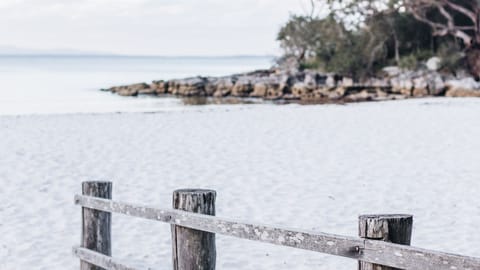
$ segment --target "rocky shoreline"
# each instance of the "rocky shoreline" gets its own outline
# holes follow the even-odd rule
[[[473,78],[466,76],[445,75],[433,70],[407,71],[394,67],[384,68],[384,75],[380,78],[370,78],[361,82],[356,82],[350,78],[332,74],[326,74],[311,70],[299,70],[289,71],[277,69],[258,70],[252,72],[220,77],[195,77],[180,79],[154,81],[150,84],[142,83],[120,86],[116,86],[103,90],[118,94],[122,96],[155,95],[159,96],[170,95],[185,97],[208,97],[223,98],[227,97],[244,98],[260,98],[266,100],[281,100],[287,102],[316,103],[340,103],[372,101],[397,100],[401,99],[440,96],[455,97],[480,97],[480,82],[476,82]]]

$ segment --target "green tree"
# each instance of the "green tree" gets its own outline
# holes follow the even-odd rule
[[[321,30],[321,21],[305,16],[292,16],[288,22],[280,30],[278,34],[277,39],[280,43],[286,54],[296,57],[299,62],[303,62],[308,58],[312,56],[315,51],[318,44],[317,44],[323,34]]]
[[[370,17],[376,14],[390,14],[393,12],[399,12],[412,15],[415,19],[426,24],[431,27],[431,35],[438,37],[446,37],[450,36],[460,40],[463,48],[466,53],[468,65],[471,73],[478,79],[480,78],[480,0],[316,0],[320,3],[326,4],[336,18],[353,27],[358,27],[365,23]]]
[[[417,19],[429,25],[433,30],[433,35],[442,37],[447,36],[452,36],[462,41],[463,46],[467,55],[467,62],[471,73],[479,80],[480,78],[480,1],[476,0],[403,0],[403,7]]]

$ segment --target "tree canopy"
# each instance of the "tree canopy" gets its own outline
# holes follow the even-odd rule
[[[480,0],[313,0],[312,3],[328,7],[330,14],[322,19],[314,15],[314,5],[312,5],[312,13],[304,16],[292,16],[289,22],[283,26],[277,38],[287,54],[296,57],[301,65],[357,76],[373,74],[380,67],[391,64],[400,65],[406,65],[413,69],[415,64],[433,55],[442,55],[446,63],[452,62],[450,58],[460,59],[459,54],[464,53],[467,66],[476,77],[480,76]]]

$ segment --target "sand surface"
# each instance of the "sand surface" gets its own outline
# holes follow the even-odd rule
[[[92,114],[9,116],[0,116],[0,270],[50,269],[78,269],[79,261],[71,255],[71,247],[80,243],[80,208],[73,205],[73,195],[80,192],[81,181],[104,179],[114,181],[114,199],[163,207],[171,206],[171,194],[174,189],[193,187],[217,189],[217,216],[355,236],[357,232],[357,215],[372,213],[410,213],[414,215],[413,245],[480,257],[478,226],[480,217],[480,99],[425,99],[396,102],[317,106],[231,105],[198,107],[182,111],[151,113]],[[218,236],[217,241],[217,269],[355,269],[355,261],[304,251]],[[113,255],[117,257],[166,269],[171,267],[170,227],[166,224],[115,215],[113,219]]]

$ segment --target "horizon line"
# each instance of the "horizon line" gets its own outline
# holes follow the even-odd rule
[[[93,53],[0,53],[0,57],[49,57],[146,57],[169,58],[256,58],[254,57],[263,58],[269,57],[272,58],[279,57],[278,55],[272,54],[243,54],[221,55],[141,55],[129,54]]]

